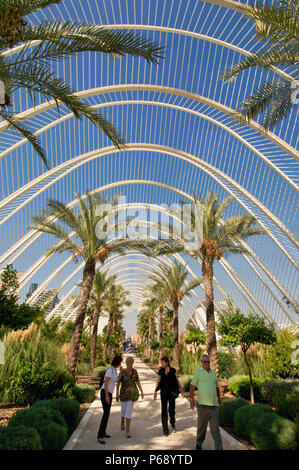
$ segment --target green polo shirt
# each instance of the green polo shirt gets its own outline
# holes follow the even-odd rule
[[[191,384],[198,388],[197,394],[197,398],[198,404],[210,406],[219,406],[217,394],[216,389],[219,386],[216,374],[214,370],[210,369],[208,373],[202,366],[195,371]]]

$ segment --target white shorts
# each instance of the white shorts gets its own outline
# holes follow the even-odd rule
[[[133,407],[134,402],[130,400],[129,401],[121,402],[121,417],[124,418],[131,419]]]

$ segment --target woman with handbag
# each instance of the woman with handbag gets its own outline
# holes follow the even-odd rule
[[[124,430],[126,424],[126,437],[129,438],[131,437],[130,432],[130,427],[133,407],[134,401],[137,401],[139,397],[139,393],[138,388],[139,388],[141,394],[142,400],[144,397],[142,387],[140,382],[137,370],[133,368],[134,358],[130,356],[126,360],[126,369],[123,369],[119,377],[117,384],[117,389],[116,400],[121,402],[121,429]],[[120,384],[121,384],[120,394],[119,392]]]
[[[157,400],[157,391],[160,390],[161,402],[161,417],[164,437],[169,435],[168,418],[168,411],[173,433],[176,430],[175,425],[175,400],[179,395],[180,391],[184,399],[184,392],[178,379],[176,373],[176,369],[170,366],[169,358],[165,356],[161,358],[161,367],[158,373],[159,376],[157,381],[156,388],[154,394],[154,399]]]

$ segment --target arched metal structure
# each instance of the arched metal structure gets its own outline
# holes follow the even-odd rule
[[[0,269],[10,262],[21,272],[21,297],[23,301],[32,283],[40,285],[31,300],[44,290],[59,288],[60,300],[50,316],[63,304],[63,300],[78,291],[83,266],[74,267],[66,255],[44,258],[45,251],[53,242],[53,237],[26,230],[33,216],[45,207],[48,199],[53,198],[75,205],[73,192],[102,191],[108,198],[120,192],[126,196],[132,210],[142,210],[148,204],[160,206],[190,201],[192,193],[215,191],[222,198],[230,194],[235,198],[228,215],[248,212],[254,215],[267,234],[244,243],[250,254],[245,256],[232,256],[215,265],[215,299],[217,303],[230,295],[243,311],[252,309],[281,326],[298,322],[298,188],[299,174],[297,138],[296,132],[298,109],[294,109],[285,121],[269,133],[260,133],[259,119],[241,127],[232,117],[232,112],[242,100],[267,78],[279,76],[291,81],[292,77],[288,69],[248,70],[231,83],[218,79],[222,72],[241,58],[254,52],[263,45],[254,39],[255,25],[251,18],[240,10],[240,3],[230,0],[210,0],[206,1],[174,0],[104,0],[98,3],[91,0],[66,0],[29,16],[28,21],[34,23],[46,18],[88,22],[107,26],[112,29],[131,29],[165,46],[165,59],[157,66],[151,66],[141,59],[129,57],[118,58],[92,53],[80,54],[60,63],[52,62],[52,69],[66,80],[85,102],[107,115],[123,134],[128,143],[126,151],[117,151],[102,133],[85,119],[78,122],[64,105],[57,111],[55,104],[39,97],[34,106],[22,88],[13,95],[13,110],[40,138],[47,151],[50,169],[46,170],[27,141],[7,128],[7,122],[0,122],[0,226],[1,234]],[[138,286],[144,284],[147,266],[140,264],[137,274],[128,270],[137,287],[129,283],[131,297],[139,304],[140,294]],[[192,259],[182,255],[181,262],[187,263],[190,276],[200,276],[200,266]],[[104,263],[113,270],[120,260],[116,257]],[[192,304],[185,303],[186,318],[193,313]],[[141,255],[136,253],[131,256],[137,263]],[[17,53],[16,49],[7,51],[5,55]],[[119,269],[126,270],[121,263]]]

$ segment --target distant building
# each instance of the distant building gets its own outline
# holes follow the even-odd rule
[[[55,290],[51,289],[45,289],[39,294],[32,304],[33,307],[40,307],[44,309],[45,316],[46,315],[55,307],[55,306],[59,301],[58,295],[56,293],[55,295]]]

